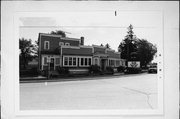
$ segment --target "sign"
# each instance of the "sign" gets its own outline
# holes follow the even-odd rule
[[[128,61],[128,67],[139,68],[140,68],[140,61]]]

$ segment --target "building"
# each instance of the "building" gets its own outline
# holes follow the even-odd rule
[[[84,45],[84,37],[78,38],[80,39],[74,38],[63,37],[60,35],[56,35],[41,33],[39,33],[39,39],[38,37],[39,45],[39,66],[38,64],[39,70],[44,70],[48,68],[49,66],[50,70],[56,70],[59,66],[62,67],[68,67],[71,69],[87,69],[92,65],[98,65],[103,70],[105,70],[107,66],[112,66],[110,67],[116,68],[120,66],[125,66],[125,60],[121,59],[120,56],[120,52],[115,52],[114,50],[100,46],[97,45],[87,46]],[[50,62],[49,64],[48,66],[48,62]]]

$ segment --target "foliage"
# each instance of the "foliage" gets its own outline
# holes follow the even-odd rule
[[[63,37],[66,37],[66,33],[64,31],[60,30],[55,30],[57,31],[50,31],[52,32],[49,34],[60,35]]]
[[[38,67],[34,68],[24,70],[20,70],[20,77],[27,77],[38,76],[39,72],[38,72],[37,68]]]
[[[119,66],[118,68],[117,66],[117,71],[120,72],[124,72],[125,68],[124,66]]]
[[[123,40],[124,41],[120,43],[119,48],[119,52],[121,52],[121,58],[124,59],[130,60],[130,54],[137,51],[137,46],[135,40],[136,39],[130,40],[128,39],[130,38],[126,38]]]
[[[96,65],[91,65],[89,68],[89,72],[92,73],[96,74],[101,73],[100,66]]]
[[[110,48],[110,44],[109,46],[108,42],[105,46],[106,48]]]
[[[138,48],[137,53],[138,53],[140,57],[139,58],[142,66],[145,66],[153,60],[153,58],[157,51],[157,47],[151,43],[144,39],[140,40],[139,40],[138,44],[137,42]]]
[[[111,66],[107,66],[106,69],[107,73],[114,74],[114,71],[112,67]]]
[[[118,48],[118,51],[121,52],[121,57],[122,59],[131,60],[140,60],[141,62],[141,66],[145,66],[153,60],[153,58],[157,51],[156,45],[154,45],[146,40],[144,39],[140,39],[135,36],[133,31],[132,30],[133,28],[131,24],[128,28],[128,32],[126,33],[128,33],[120,44]]]
[[[68,74],[69,74],[69,69],[65,67],[60,67],[60,65],[57,69],[58,73],[63,75]]]
[[[30,61],[34,58],[37,57],[37,48],[38,50],[37,46],[33,45],[31,39],[28,40],[24,38],[20,38],[22,39],[19,39],[19,43],[20,55],[19,53],[20,59],[20,65],[23,65],[23,67],[25,70],[27,66],[29,61]]]

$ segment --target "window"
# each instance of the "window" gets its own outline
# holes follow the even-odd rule
[[[116,60],[116,66],[119,66],[120,65],[120,61],[118,60]]]
[[[44,65],[48,64],[47,63],[47,57],[44,57]]]
[[[64,65],[68,65],[68,57],[65,57],[64,60]]]
[[[69,57],[69,64],[71,67],[72,63],[72,57]]]
[[[85,65],[88,65],[88,60],[89,59],[85,58]]]
[[[95,65],[98,65],[98,59],[95,59]]]
[[[73,61],[73,65],[76,65],[76,58],[74,56]]]
[[[60,58],[56,58],[56,64],[59,65],[60,63]]]
[[[64,59],[64,64],[63,62],[64,66],[77,66],[76,60],[77,62],[77,57],[73,56],[65,56]]]
[[[44,49],[48,50],[49,48],[49,41],[45,41],[44,44]]]
[[[59,46],[60,46],[64,45],[64,42],[59,42]]]
[[[89,58],[89,65],[91,65],[91,58]]]
[[[81,65],[79,66],[86,66],[84,67],[89,66],[91,65],[91,62],[92,58],[85,57],[81,57],[80,60],[79,64]]]
[[[65,43],[66,46],[70,46],[70,43]]]
[[[114,66],[115,64],[115,60],[109,60],[109,66]]]
[[[81,65],[85,64],[84,63],[84,58],[81,58]]]

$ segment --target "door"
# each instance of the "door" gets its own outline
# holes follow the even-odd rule
[[[101,69],[103,72],[106,68],[106,60],[105,59],[101,59]]]
[[[51,58],[50,65],[50,70],[54,70],[54,58]]]

